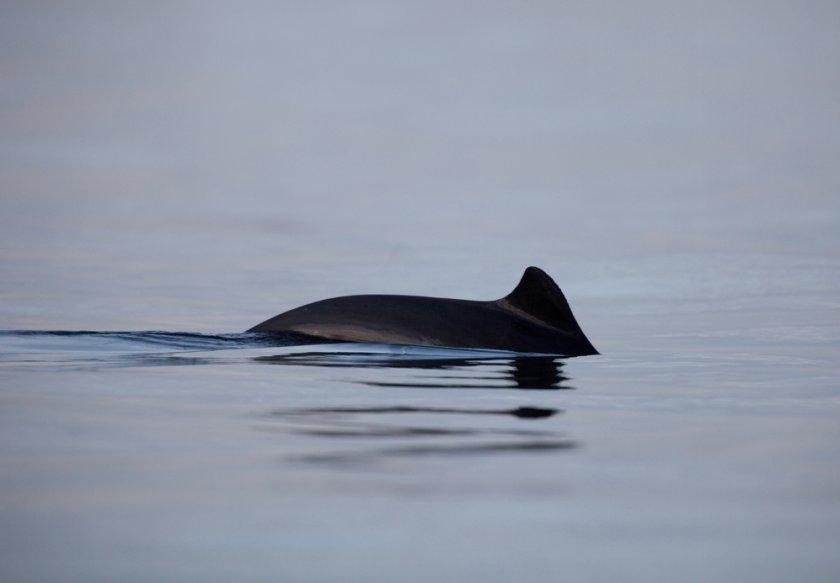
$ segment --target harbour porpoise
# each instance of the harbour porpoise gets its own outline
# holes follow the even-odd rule
[[[536,267],[528,267],[514,290],[502,299],[481,301],[402,295],[355,295],[322,300],[284,312],[251,328],[247,332],[278,333],[296,333],[331,341],[377,343],[501,350],[520,352],[578,356],[598,354],[579,326],[562,291],[545,272]]]

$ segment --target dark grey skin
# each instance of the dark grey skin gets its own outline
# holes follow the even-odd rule
[[[248,332],[281,333],[299,333],[331,341],[340,341],[504,350],[508,351],[575,356],[598,354],[579,326],[561,290],[545,272],[535,267],[528,267],[516,288],[506,297],[492,301],[480,301],[399,295],[363,295],[339,297],[316,302],[285,312],[251,328]]]

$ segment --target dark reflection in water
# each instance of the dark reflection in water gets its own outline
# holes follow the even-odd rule
[[[117,367],[134,367],[264,364],[342,369],[348,373],[347,382],[404,389],[387,393],[430,398],[430,393],[410,392],[414,388],[461,389],[569,389],[561,360],[548,356],[520,355],[490,351],[382,345],[338,344],[311,346],[311,339],[293,336],[241,334],[214,335],[159,331],[133,332],[75,331],[0,331],[0,366],[6,369],[26,367],[93,370]],[[467,456],[569,450],[577,445],[547,423],[561,411],[555,408],[525,406],[500,408],[449,406],[449,395],[436,394],[444,397],[426,406],[385,404],[346,407],[333,405],[310,408],[275,410],[261,416],[260,430],[301,437],[308,452],[293,459],[325,463],[370,463],[393,457]],[[254,356],[255,349],[271,356]]]
[[[553,452],[573,449],[578,445],[570,440],[556,439],[554,440],[524,441],[506,441],[487,443],[470,443],[458,444],[410,446],[348,451],[320,452],[298,456],[295,460],[304,462],[345,465],[377,462],[385,459],[397,457],[407,457],[412,458],[432,456],[449,456],[454,455],[471,456],[487,454]]]
[[[529,424],[527,428],[512,427],[507,423],[498,426],[488,423],[466,426],[456,420],[460,417],[511,418],[532,422],[547,419],[561,413],[558,409],[526,406],[503,409],[424,406],[395,406],[337,407],[333,406],[296,409],[277,409],[264,416],[272,420],[272,424],[263,424],[261,428],[275,433],[290,434],[329,439],[326,449],[317,448],[310,453],[294,456],[292,460],[330,464],[368,464],[391,458],[424,457],[439,455],[479,455],[526,452],[545,452],[569,450],[578,445],[560,432],[550,429],[539,429]],[[420,418],[422,423],[410,423],[408,419]],[[421,443],[405,443],[416,440]]]
[[[552,356],[481,357],[459,358],[430,358],[402,357],[391,354],[348,352],[314,352],[307,352],[254,357],[254,361],[266,364],[364,369],[369,368],[408,369],[425,373],[437,371],[456,374],[408,374],[400,380],[382,379],[363,381],[354,381],[373,386],[413,388],[446,388],[469,389],[502,388],[537,389],[572,389],[565,382],[569,380],[562,372],[563,362]]]
[[[405,406],[384,404],[380,406],[329,406],[299,409],[277,409],[266,416],[273,422],[262,427],[270,431],[324,439],[327,447],[297,456],[293,460],[338,465],[375,463],[386,459],[460,455],[465,456],[565,451],[576,447],[576,443],[556,430],[535,428],[531,423],[550,418],[560,413],[559,409],[527,406],[508,408],[425,406]],[[255,357],[253,361],[265,364],[353,369],[377,369],[381,371],[366,380],[359,380],[359,373],[348,381],[371,386],[410,389],[569,389],[567,377],[562,374],[563,362],[551,356],[516,356],[443,354],[418,351],[407,354],[396,352],[335,349],[320,351],[314,348],[305,352],[290,353]],[[505,418],[527,420],[528,428],[511,427],[511,423],[501,421]],[[466,423],[467,416],[474,418],[481,415],[481,424]]]
[[[302,335],[254,334],[246,333],[209,335],[184,332],[149,331],[130,332],[89,331],[0,331],[0,367],[26,367],[30,366],[87,369],[130,367],[185,366],[239,364],[244,362],[329,368],[402,370],[406,374],[375,374],[373,379],[363,380],[358,373],[349,381],[368,385],[414,388],[485,388],[568,389],[567,377],[562,374],[563,362],[551,356],[518,355],[491,351],[347,343],[313,345],[314,339]],[[275,354],[254,357],[252,349],[278,348]]]
[[[562,363],[552,358],[542,357],[521,357],[513,359],[510,374],[517,387],[524,388],[571,388],[569,387],[561,387],[561,383],[569,378],[561,374]]]
[[[556,409],[535,407],[519,407],[512,409],[477,409],[455,408],[392,406],[390,407],[335,407],[313,408],[294,410],[278,410],[272,414],[277,416],[300,415],[347,414],[378,413],[388,414],[399,413],[445,413],[464,415],[509,415],[524,419],[535,419],[551,417],[560,411]]]
[[[506,415],[522,419],[539,419],[549,417],[559,412],[555,409],[531,407],[519,407],[514,409],[498,410],[428,407],[332,407],[280,410],[273,411],[270,416],[287,421],[286,431],[302,434],[335,437],[401,437],[499,434],[525,436],[539,436],[554,435],[550,432],[528,429],[506,429],[427,426],[385,425],[368,422],[360,422],[360,418],[374,414],[383,417],[413,413],[431,414],[435,416],[444,415]]]

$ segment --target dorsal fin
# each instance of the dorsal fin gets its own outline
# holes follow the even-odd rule
[[[593,353],[598,354],[591,345],[578,324],[563,293],[551,277],[537,267],[530,266],[525,271],[518,285],[510,294],[497,302],[503,306],[511,308],[524,314],[543,325],[556,329],[561,332],[580,339],[592,348]]]

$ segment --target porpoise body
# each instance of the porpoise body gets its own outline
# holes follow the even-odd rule
[[[543,270],[528,266],[515,290],[499,300],[481,301],[404,295],[355,295],[322,300],[287,311],[252,327],[248,332],[276,333],[298,333],[330,341],[378,343],[502,350],[518,352],[578,356],[598,354],[579,326],[562,291]]]

